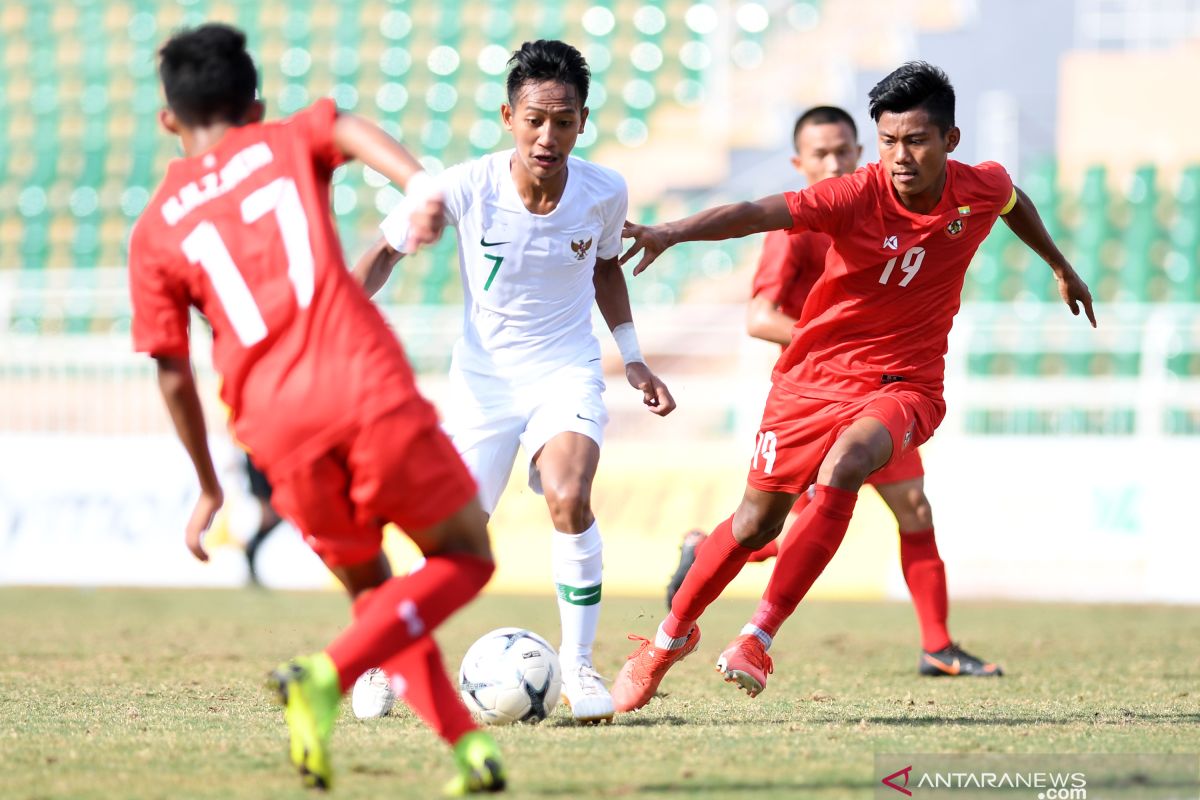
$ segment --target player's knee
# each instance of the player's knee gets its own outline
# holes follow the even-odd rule
[[[757,509],[751,509],[741,508],[735,513],[733,523],[733,535],[736,541],[744,547],[756,550],[764,546],[779,536],[782,531],[782,523],[772,519],[770,515],[761,512]]]
[[[552,520],[556,530],[573,533],[580,533],[589,527],[593,518],[590,506],[590,486],[582,481],[569,481],[554,487],[544,487],[546,499]]]
[[[493,558],[487,525],[488,517],[476,499],[472,500],[457,512],[428,530],[409,534],[425,556],[444,554],[467,554],[491,562]]]
[[[922,490],[918,489],[910,493],[911,501],[910,513],[914,524],[914,530],[925,530],[933,527],[932,509],[928,499]]]
[[[869,475],[877,466],[875,456],[865,444],[853,444],[832,453],[822,465],[818,479],[819,483],[850,491],[857,491]]]

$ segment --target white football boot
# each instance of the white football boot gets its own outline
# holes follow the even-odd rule
[[[614,706],[612,697],[605,685],[604,680],[590,664],[584,663],[574,667],[570,666],[564,667],[562,690],[562,696],[574,719],[585,724],[596,724],[606,721],[611,722],[614,715]]]
[[[389,714],[395,703],[396,697],[391,687],[389,678],[381,668],[372,668],[361,675],[355,683],[352,692],[352,711],[358,719],[368,719],[382,717]]]

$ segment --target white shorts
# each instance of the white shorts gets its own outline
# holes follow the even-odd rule
[[[451,370],[451,398],[446,411],[445,429],[479,486],[479,502],[489,514],[493,512],[507,483],[520,445],[529,457],[529,487],[539,494],[543,493],[541,482],[534,460],[548,440],[561,433],[574,432],[588,436],[600,446],[608,416],[602,397],[605,386],[599,363],[558,368],[539,381],[519,384],[492,376]]]

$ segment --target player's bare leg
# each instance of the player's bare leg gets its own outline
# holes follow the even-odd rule
[[[671,611],[660,625],[653,641],[637,636],[630,636],[640,644],[623,667],[613,688],[617,711],[630,711],[644,706],[654,695],[669,668],[694,650],[701,638],[697,621],[707,607],[739,572],[755,550],[778,536],[796,497],[790,494],[762,491],[747,485],[742,501],[733,516],[718,525],[698,551],[696,560],[673,599]]]
[[[814,486],[809,489],[809,501],[797,517],[784,542],[762,600],[750,622],[720,656],[716,667],[728,680],[735,683],[753,697],[761,692],[773,667],[768,651],[782,623],[789,617],[836,552],[847,530],[860,487],[870,474],[889,460],[893,446],[891,434],[882,422],[872,417],[861,417],[853,422],[836,440],[821,463]]]
[[[902,570],[911,594],[921,630],[922,648],[918,669],[920,674],[931,676],[972,676],[987,677],[1003,675],[1000,665],[985,661],[963,650],[952,640],[947,627],[948,599],[945,566],[937,550],[931,506],[924,490],[924,477],[875,485],[876,489],[898,521]]]
[[[600,457],[600,446],[588,436],[575,432],[563,432],[550,439],[534,458],[554,528],[552,544],[552,562],[560,615],[562,635],[559,653],[563,671],[563,696],[575,719],[587,723],[611,720],[614,712],[612,698],[592,663],[592,654],[599,618],[602,583],[602,544],[599,529],[590,505],[591,490]]]

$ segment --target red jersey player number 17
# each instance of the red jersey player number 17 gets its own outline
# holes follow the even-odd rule
[[[286,121],[235,127],[203,156],[172,161],[165,179],[133,231],[130,266],[135,348],[153,355],[188,355],[188,305],[195,305],[213,327],[213,364],[222,376],[222,399],[232,412],[235,433],[261,463],[276,469],[321,452],[357,421],[377,417],[415,397],[415,385],[402,349],[375,306],[358,291],[346,269],[327,203],[331,170],[346,160],[331,142],[337,111],[331,100],[322,100]]]

